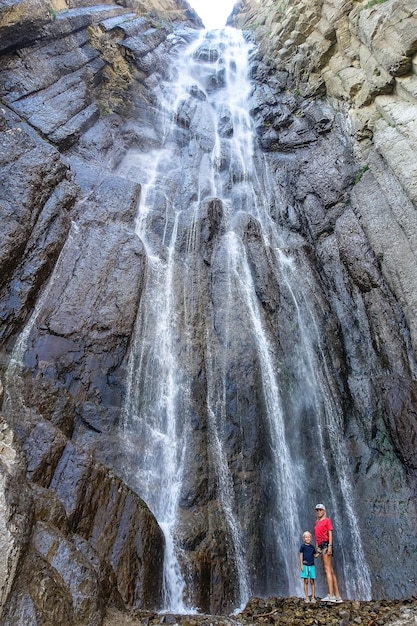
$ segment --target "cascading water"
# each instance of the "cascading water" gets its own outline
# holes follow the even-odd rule
[[[370,595],[369,576],[354,515],[354,502],[342,437],[342,412],[321,345],[313,275],[300,249],[290,250],[287,237],[270,209],[280,207],[279,192],[273,185],[267,163],[256,148],[248,104],[251,88],[248,78],[250,47],[238,30],[226,29],[203,34],[174,58],[172,79],[158,86],[161,147],[148,154],[130,151],[121,164],[119,174],[142,183],[142,197],[137,220],[137,234],[143,242],[147,253],[147,273],[130,354],[126,400],[124,408],[124,439],[135,461],[135,488],[155,515],[166,537],[163,609],[178,612],[209,607],[214,578],[222,580],[217,589],[221,607],[241,607],[252,594],[301,594],[297,552],[316,497],[326,497],[340,533],[347,593],[364,598]],[[282,326],[291,342],[287,352],[278,334]],[[344,551],[345,541],[356,544],[353,556]],[[320,482],[310,477],[312,466],[319,467]],[[261,272],[268,273],[268,288]],[[206,584],[207,593],[197,590]]]

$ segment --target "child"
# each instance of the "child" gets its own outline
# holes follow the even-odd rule
[[[318,556],[315,547],[312,543],[312,534],[306,530],[303,534],[303,543],[300,548],[300,559],[301,577],[304,581],[304,585],[305,601],[306,603],[310,602],[308,591],[308,583],[310,580],[311,590],[311,602],[316,603],[315,590],[315,579],[316,575],[314,562],[314,558]]]

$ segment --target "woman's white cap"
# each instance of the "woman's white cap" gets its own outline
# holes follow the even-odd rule
[[[324,504],[320,503],[318,504],[316,504],[315,508],[316,510],[321,509],[325,510],[325,508]]]

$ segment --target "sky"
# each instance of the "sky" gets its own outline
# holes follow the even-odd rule
[[[188,0],[189,3],[195,10],[201,18],[204,24],[205,28],[211,30],[211,29],[222,28],[226,25],[226,21],[232,10],[236,0]]]

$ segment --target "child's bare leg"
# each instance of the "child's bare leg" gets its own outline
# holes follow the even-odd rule
[[[307,599],[309,597],[308,592],[308,578],[305,578],[304,581],[304,590],[305,598]]]
[[[315,598],[316,594],[315,587],[315,581],[314,579],[310,579],[311,584],[311,588],[312,598]]]

